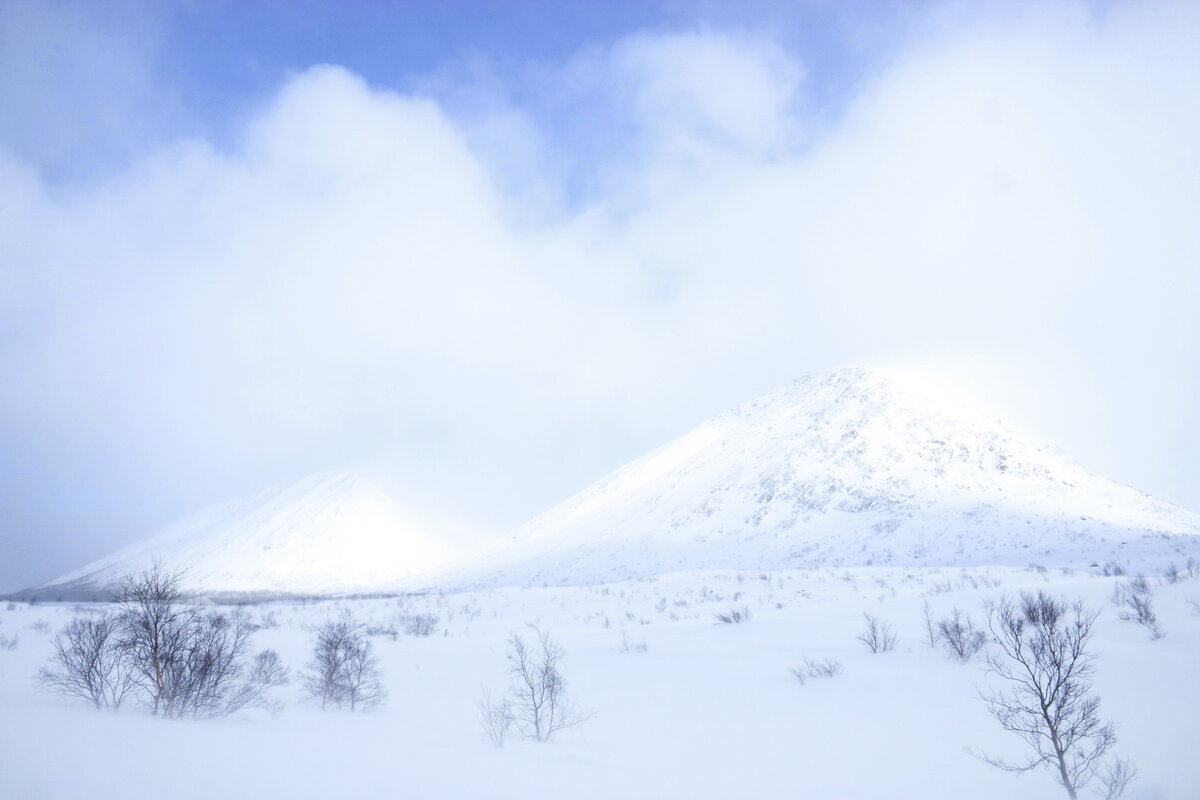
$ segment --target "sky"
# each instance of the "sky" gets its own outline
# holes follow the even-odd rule
[[[1200,6],[1188,3],[372,2],[169,0],[106,3],[0,0],[0,592],[47,580],[207,505],[325,469],[358,469],[415,511],[488,535],[502,534],[623,464],[719,413],[799,376],[852,364],[909,365],[948,376],[1011,424],[1067,453],[1095,472],[1200,511],[1200,218]]]

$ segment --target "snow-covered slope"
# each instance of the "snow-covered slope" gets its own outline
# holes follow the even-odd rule
[[[475,568],[447,573],[440,582],[452,585],[593,583],[695,568],[765,569],[819,565],[884,564],[939,565],[995,564],[1086,567],[1107,561],[1159,560],[1195,551],[1200,516],[1090,473],[1066,457],[967,408],[924,394],[905,373],[852,368],[805,378],[706,423],[681,438],[624,467],[522,527]]]
[[[208,593],[262,593],[317,594],[366,591],[430,569],[454,555],[433,527],[414,518],[390,497],[352,473],[321,473],[263,492],[250,499],[214,506],[95,562],[36,589],[45,596],[55,593],[82,594],[113,585],[124,575],[160,560],[169,570],[183,570],[183,588]]]

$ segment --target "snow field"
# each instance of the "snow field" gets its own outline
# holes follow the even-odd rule
[[[983,624],[982,601],[1040,588],[1101,610],[1092,647],[1103,714],[1119,726],[1116,754],[1133,759],[1141,773],[1133,798],[1188,798],[1200,781],[1193,743],[1200,740],[1200,614],[1200,579],[1167,584],[1155,578],[1155,607],[1167,637],[1153,642],[1145,628],[1121,619],[1108,599],[1116,579],[1051,570],[1003,568],[935,569],[885,567],[764,572],[688,572],[594,587],[507,588],[452,594],[253,605],[244,610],[266,626],[255,635],[254,648],[276,648],[295,676],[309,657],[312,625],[347,607],[368,627],[386,629],[417,613],[439,617],[430,637],[374,635],[390,699],[380,711],[363,714],[322,712],[306,700],[296,679],[279,694],[288,705],[278,718],[258,711],[227,720],[169,722],[132,709],[100,713],[37,691],[32,677],[50,655],[52,635],[76,612],[73,604],[0,607],[0,637],[19,636],[16,648],[0,650],[0,780],[5,798],[245,797],[249,796],[330,797],[511,798],[533,796],[610,797],[1051,798],[1066,796],[1047,770],[1019,776],[998,771],[966,753],[966,747],[1019,758],[1024,745],[989,717],[977,691],[992,684],[981,657],[964,665],[926,643],[920,606],[927,600],[936,619],[957,607]],[[506,684],[505,639],[535,621],[548,629],[566,650],[567,698],[590,719],[545,745],[512,737],[498,749],[483,736],[474,707],[483,684],[500,693]],[[899,636],[896,651],[873,656],[857,639],[865,611],[894,626]],[[800,683],[788,672],[807,657],[840,661],[842,674]],[[748,608],[749,622],[720,625],[713,615]],[[621,653],[623,632],[647,651]]]

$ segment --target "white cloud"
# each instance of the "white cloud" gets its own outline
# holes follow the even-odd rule
[[[316,67],[293,77],[228,150],[186,140],[146,155],[135,167],[105,182],[49,188],[13,157],[0,158],[0,317],[6,318],[0,412],[8,432],[27,430],[49,465],[71,463],[133,496],[156,495],[164,514],[314,468],[365,463],[391,475],[401,497],[503,526],[534,512],[662,439],[792,376],[845,363],[933,357],[961,371],[1019,419],[1100,471],[1199,507],[1200,466],[1182,442],[1200,443],[1190,412],[1199,389],[1200,333],[1195,323],[1200,119],[1191,98],[1200,82],[1196,14],[1187,8],[1112,10],[1102,24],[1075,13],[1030,16],[1004,26],[963,26],[911,49],[869,86],[843,118],[813,134],[797,99],[804,79],[799,60],[770,42],[713,33],[634,36],[537,75],[538,103],[491,97],[486,114],[450,116],[435,96],[404,95],[373,86],[338,67]],[[505,153],[505,141],[569,148],[573,130],[603,176],[561,207],[543,205],[571,191],[508,195],[496,175],[535,168],[525,184],[551,186],[562,177],[553,154]]]

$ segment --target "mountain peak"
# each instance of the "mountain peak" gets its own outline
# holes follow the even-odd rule
[[[1017,565],[1046,561],[1063,566],[1088,566],[1094,559],[1147,557],[1167,536],[1200,536],[1200,517],[1092,474],[1058,452],[992,420],[935,377],[907,370],[852,367],[802,378],[706,422],[689,433],[618,470],[522,527],[492,561],[490,579],[505,582],[594,582],[690,568],[760,569],[825,565],[883,564],[946,565],[990,562]]]
[[[122,550],[44,585],[38,590],[97,591],[114,585],[123,575],[141,570],[158,559],[170,570],[184,571],[183,586],[186,590],[214,593],[261,592],[320,594],[371,590],[429,569],[448,560],[453,553],[445,543],[440,528],[417,518],[357,473],[324,471],[261,492],[253,497],[212,506]]]

